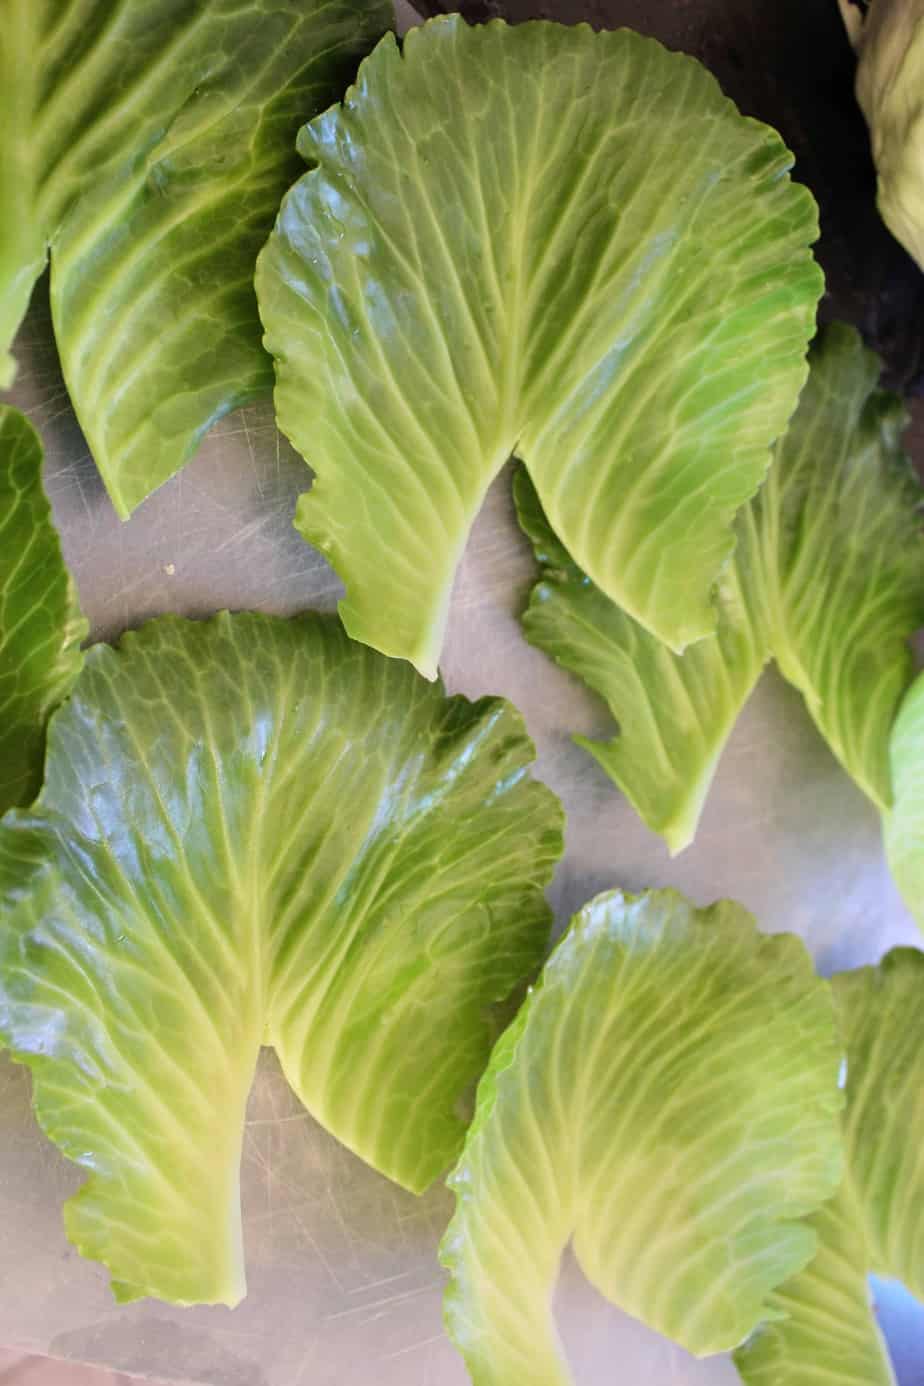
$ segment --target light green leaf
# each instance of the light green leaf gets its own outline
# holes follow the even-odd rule
[[[521,467],[514,478],[514,494],[520,523],[531,542],[542,571],[522,621],[528,639],[603,696],[619,726],[618,734],[606,743],[579,736],[574,739],[598,760],[650,828],[662,835],[673,853],[691,843],[720,753],[769,656],[767,625],[760,585],[755,580],[754,552],[759,540],[751,506],[738,518],[736,559],[719,578],[717,602],[719,619],[716,637],[697,642],[680,657],[635,622],[582,573],[552,532],[527,473]]]
[[[887,1349],[873,1313],[866,1269],[868,1258],[861,1225],[858,1221],[846,1186],[810,1220],[818,1238],[818,1252],[806,1268],[773,1296],[772,1311],[777,1316],[760,1326],[749,1342],[734,1355],[744,1386],[895,1386]]]
[[[890,952],[878,967],[868,967],[834,977],[834,995],[848,1051],[846,1126],[848,1176],[862,1214],[872,1273],[901,1280],[913,1294],[924,1299],[924,1020],[924,953],[906,947]]]
[[[715,629],[709,588],[732,549],[731,519],[759,485],[805,378],[804,354],[822,281],[808,248],[817,231],[813,199],[786,176],[792,159],[775,132],[739,114],[701,65],[631,31],[600,32],[545,23],[472,27],[449,15],[408,33],[402,53],[389,35],[366,61],[345,101],[303,129],[299,148],[315,166],[289,194],[258,266],[257,287],[268,347],[275,357],[279,424],[319,474],[313,490],[299,504],[297,526],[330,558],[348,587],[340,612],[351,635],[435,674],[455,569],[488,485],[513,451],[528,467],[556,533],[604,592],[673,646],[682,647]]]
[[[828,985],[816,978],[808,953],[794,936],[761,937],[744,909],[727,901],[699,911],[671,891],[630,898],[616,892],[600,896],[579,912],[516,1021],[500,1040],[479,1088],[476,1116],[451,1182],[459,1202],[441,1251],[452,1278],[446,1301],[447,1326],[466,1359],[475,1386],[565,1386],[571,1380],[556,1333],[549,1300],[568,1239],[588,1279],[610,1300],[699,1355],[737,1345],[765,1314],[767,1295],[813,1255],[816,1237],[801,1220],[834,1192],[841,1174],[838,1075],[840,1053]]]
[[[924,84],[924,3],[920,0],[877,0],[860,8],[849,0],[838,0],[848,33],[857,52],[856,97],[869,125],[871,150],[877,171],[877,206],[890,231],[924,270],[924,123],[921,119],[920,93]]]
[[[891,870],[908,907],[924,929],[924,674],[920,674],[905,698],[892,732],[890,749],[894,799],[893,808],[885,813],[883,823],[886,850]]]
[[[115,1297],[235,1303],[244,1293],[238,1179],[245,1105],[260,1045],[273,1045],[295,1093],[318,1120],[364,1159],[411,1190],[426,1187],[457,1155],[465,1129],[462,1100],[485,1064],[497,1026],[492,1010],[539,964],[551,919],[542,893],[561,849],[561,811],[552,793],[527,777],[533,750],[517,713],[501,700],[449,698],[408,669],[349,642],[336,621],[314,616],[291,621],[227,613],[204,624],[163,617],[124,639],[119,652],[96,646],[69,702],[51,723],[45,789],[32,812],[10,816],[0,835],[0,1036],[33,1071],[35,1111],[48,1136],[92,1176],[66,1208],[67,1231],[79,1250],[111,1267]]]
[[[785,677],[802,693],[813,719],[839,761],[881,810],[890,804],[889,740],[892,724],[914,669],[907,639],[924,620],[924,547],[920,527],[921,490],[900,445],[906,414],[898,398],[878,388],[879,363],[853,329],[837,324],[823,330],[810,352],[810,376],[762,492],[738,517],[736,558],[718,582],[718,635],[677,656],[606,599],[553,538],[526,477],[517,477],[517,509],[543,570],[523,619],[526,636],[604,697],[620,729],[613,741],[599,744],[584,742],[654,830],[663,833],[674,852],[690,843],[721,751],[766,659],[772,654]]]
[[[880,809],[892,802],[888,741],[897,710],[914,672],[908,640],[924,619],[924,537],[921,530],[921,487],[900,442],[908,417],[899,397],[878,388],[880,362],[851,328],[838,324],[826,328],[810,355],[811,377],[757,504],[763,540],[762,572],[771,611],[771,646],[782,675],[802,693],[811,716],[844,768]]]
[[[910,1291],[924,1299],[924,954],[911,949],[895,949],[879,965],[836,976],[832,983],[847,1053],[847,1101],[844,1119],[847,1159],[845,1179],[837,1199],[814,1220],[820,1243],[818,1257],[774,1297],[773,1310],[784,1316],[760,1331],[734,1356],[745,1386],[888,1386],[895,1380],[870,1302],[866,1276],[871,1272],[903,1281]]]
[[[263,351],[252,279],[257,252],[271,227],[281,197],[301,168],[294,147],[298,125],[339,96],[359,60],[389,26],[392,10],[386,0],[63,0],[0,0],[0,385],[10,385],[15,365],[7,352],[51,247],[51,301],[58,347],[72,402],[116,508],[123,517],[187,461],[214,420],[272,384],[270,363]]]
[[[29,421],[16,410],[0,405],[0,813],[35,796],[41,784],[47,716],[68,693],[83,664],[79,646],[88,631],[63,557],[42,482],[42,446]]]

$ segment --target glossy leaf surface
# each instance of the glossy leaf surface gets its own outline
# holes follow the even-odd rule
[[[600,32],[545,23],[472,27],[451,15],[378,45],[345,100],[303,129],[299,149],[314,166],[288,195],[258,268],[257,285],[268,348],[275,357],[278,422],[318,474],[296,517],[302,533],[329,557],[348,587],[340,610],[350,634],[435,675],[455,569],[488,485],[512,452],[528,466],[555,531],[602,590],[670,644],[680,648],[715,629],[709,587],[732,550],[731,520],[759,485],[801,387],[821,277],[808,249],[817,228],[813,199],[787,177],[792,158],[773,130],[740,116],[702,65],[631,31]]]
[[[271,364],[262,349],[253,282],[255,260],[284,193],[301,168],[294,146],[300,124],[338,98],[360,59],[390,25],[392,9],[384,0],[7,0],[0,0],[0,386],[11,384],[15,365],[8,351],[51,248],[51,297],[56,339],[72,402],[115,506],[123,517],[186,462],[213,421],[271,385]]]
[[[410,670],[350,642],[333,619],[310,617],[289,621],[245,614],[198,623],[164,617],[125,637],[119,650],[95,647],[71,700],[52,723],[45,787],[33,811],[10,817],[0,831],[0,1036],[33,1071],[35,1111],[47,1134],[91,1176],[65,1210],[68,1233],[82,1253],[109,1265],[118,1300],[149,1294],[176,1301],[236,1302],[244,1292],[238,1184],[244,1110],[260,1045],[273,1045],[295,1094],[323,1125],[375,1167],[414,1191],[426,1187],[457,1155],[465,1127],[462,1100],[486,1061],[497,1026],[492,1010],[539,964],[551,919],[542,893],[561,848],[561,813],[553,794],[527,776],[533,749],[513,708],[497,699],[449,699]]]

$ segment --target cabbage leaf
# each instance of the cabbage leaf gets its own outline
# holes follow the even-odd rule
[[[677,656],[608,600],[555,539],[533,487],[521,470],[515,482],[519,516],[543,571],[522,621],[528,638],[604,697],[620,729],[615,738],[602,744],[581,739],[647,822],[677,852],[690,843],[722,749],[767,659],[774,656],[782,674],[802,693],[811,716],[841,764],[883,812],[892,804],[889,743],[896,712],[914,671],[908,639],[924,620],[924,542],[921,535],[921,489],[900,444],[907,414],[898,398],[878,388],[879,363],[853,329],[837,324],[824,329],[811,349],[809,378],[763,489],[738,518],[736,554],[717,587],[718,634]]]
[[[118,1301],[149,1294],[179,1302],[236,1302],[244,1292],[238,1173],[245,1106],[260,1045],[274,1046],[291,1087],[314,1116],[366,1161],[411,1190],[421,1190],[450,1164],[463,1142],[465,1095],[483,1069],[498,1027],[494,1009],[540,963],[551,919],[542,893],[562,847],[562,814],[554,795],[527,775],[533,749],[517,713],[502,700],[450,698],[403,666],[350,642],[334,619],[222,615],[204,624],[164,617],[125,637],[119,650],[93,648],[73,694],[51,723],[44,790],[33,809],[9,815],[0,829],[0,1037],[33,1072],[35,1113],[47,1135],[91,1176],[65,1209],[68,1234],[81,1253],[108,1265]]]
[[[671,645],[680,649],[715,629],[710,587],[732,548],[731,519],[759,485],[805,379],[805,354],[822,280],[808,248],[817,232],[813,198],[787,177],[792,158],[774,131],[740,115],[702,65],[631,31],[602,32],[541,22],[473,27],[450,15],[410,31],[401,50],[388,35],[364,63],[345,101],[304,127],[298,147],[313,167],[288,194],[257,270],[258,299],[275,368],[279,425],[318,473],[296,516],[300,531],[330,559],[347,586],[340,614],[352,635],[435,676],[455,570],[486,488],[512,452],[527,465],[555,531],[600,588]]]
[[[890,744],[894,799],[893,807],[884,815],[884,838],[891,871],[909,909],[924,929],[924,674],[920,674],[903,702],[893,730]]]
[[[866,1275],[870,1272],[902,1281],[911,1292],[924,1299],[924,1152],[920,1137],[924,1116],[924,954],[912,949],[895,949],[879,965],[836,976],[832,983],[847,1053],[847,1101],[844,1119],[847,1159],[844,1183],[836,1199],[814,1218],[820,1249],[814,1261],[774,1297],[773,1310],[780,1316],[759,1329],[734,1358],[746,1386],[890,1386],[895,1377],[871,1305]]]
[[[895,237],[924,270],[924,126],[921,97],[924,86],[924,0],[875,0],[861,9],[851,0],[839,0],[842,16],[858,56],[856,95],[869,127],[871,147],[877,174],[877,205],[884,222]]]
[[[281,197],[301,168],[294,146],[298,125],[340,95],[358,61],[389,26],[392,10],[384,0],[58,0],[2,0],[0,26],[0,386],[11,385],[15,364],[8,351],[51,247],[51,303],[58,349],[72,402],[116,509],[123,517],[189,459],[206,429],[221,415],[272,385],[272,366],[262,350],[252,278],[257,253],[271,227]]]
[[[727,901],[699,911],[673,891],[630,897],[614,892],[597,897],[576,916],[513,1025],[499,1041],[478,1091],[476,1115],[451,1182],[458,1204],[440,1253],[452,1276],[445,1303],[448,1331],[465,1357],[475,1386],[567,1386],[571,1379],[555,1330],[550,1301],[562,1253],[569,1241],[589,1281],[611,1301],[698,1355],[738,1345],[765,1315],[768,1294],[811,1259],[817,1238],[802,1220],[835,1192],[842,1172],[838,1072],[841,1054],[828,984],[817,978],[805,948],[794,936],[761,936],[744,909]]]
[[[42,481],[42,446],[34,428],[19,411],[0,405],[0,813],[32,799],[41,785],[45,726],[49,714],[68,693],[82,666],[81,643],[88,630],[61,549]]]
[[[520,524],[530,541],[542,572],[522,621],[527,638],[604,698],[620,729],[608,742],[576,735],[575,740],[594,757],[631,802],[646,824],[664,837],[673,852],[682,850],[692,839],[721,751],[769,656],[766,615],[754,563],[757,540],[753,508],[748,507],[738,519],[736,558],[719,577],[717,603],[719,618],[716,636],[695,643],[680,657],[631,618],[583,574],[551,530],[529,476],[521,467],[514,476],[514,495]]]

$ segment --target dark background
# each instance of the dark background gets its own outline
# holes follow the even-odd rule
[[[836,0],[459,0],[415,0],[416,7],[427,14],[458,9],[472,22],[498,17],[514,22],[540,17],[566,23],[586,21],[596,28],[631,27],[696,56],[708,66],[742,111],[777,127],[796,156],[794,176],[810,187],[820,206],[822,235],[816,251],[826,275],[827,289],[820,310],[823,321],[838,318],[854,323],[884,360],[886,384],[915,396],[913,448],[919,466],[924,470],[924,275],[882,224],[875,207],[875,179],[865,122],[853,96],[855,57],[846,36]]]

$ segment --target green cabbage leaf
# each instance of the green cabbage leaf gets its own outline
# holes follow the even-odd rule
[[[51,249],[51,301],[56,339],[71,400],[116,509],[123,517],[186,462],[213,421],[272,384],[272,366],[262,350],[253,281],[254,263],[284,193],[301,168],[294,146],[299,125],[339,96],[359,61],[391,23],[391,5],[382,0],[34,0],[0,0],[0,387],[10,386],[16,365],[8,351]]]
[[[42,447],[36,431],[19,411],[0,405],[0,813],[31,800],[41,786],[46,718],[67,694],[82,667],[81,643],[87,632],[72,579],[66,567],[42,481]]]
[[[343,103],[304,127],[298,147],[312,166],[288,195],[258,267],[256,282],[268,348],[275,358],[277,420],[318,476],[296,513],[299,530],[329,558],[347,586],[340,614],[352,635],[435,676],[456,566],[486,490],[512,452],[526,464],[555,531],[600,588],[673,647],[682,648],[716,628],[710,588],[733,547],[731,521],[765,476],[771,447],[798,400],[821,280],[809,248],[816,235],[816,209],[807,191],[789,181],[790,155],[774,130],[741,116],[699,63],[628,30],[602,32],[541,22],[473,27],[450,15],[378,44]]]
[[[871,147],[877,173],[877,204],[882,218],[894,236],[924,269],[924,54],[924,0],[875,0],[861,8],[851,0],[838,0],[848,33],[858,53],[856,96],[869,126]]]
[[[741,709],[770,657],[804,697],[808,711],[842,765],[882,812],[891,806],[890,737],[897,710],[914,673],[909,638],[924,621],[924,541],[921,534],[921,490],[900,443],[907,414],[898,398],[878,388],[879,363],[851,328],[836,324],[824,329],[810,351],[810,376],[762,491],[738,518],[736,555],[717,583],[718,634],[677,656],[601,593],[555,537],[530,480],[521,470],[515,481],[518,512],[542,569],[522,621],[528,638],[603,696],[620,730],[608,743],[580,739],[646,820],[677,852],[691,842],[719,757]]]
[[[32,810],[8,814],[0,829],[0,1037],[32,1071],[35,1112],[47,1135],[91,1176],[66,1207],[66,1231],[81,1253],[108,1265],[118,1301],[149,1295],[178,1302],[237,1302],[244,1292],[239,1173],[245,1106],[261,1044],[273,1046],[294,1092],[320,1122],[371,1165],[413,1191],[423,1189],[457,1157],[465,1129],[464,1100],[487,1060],[498,1027],[497,1006],[539,965],[547,944],[551,915],[542,893],[562,848],[562,816],[556,797],[527,775],[533,749],[517,713],[502,700],[450,698],[409,669],[350,642],[334,619],[223,615],[203,624],[164,617],[125,637],[119,650],[95,646],[69,701],[51,722],[44,790]]]
[[[773,1297],[774,1320],[761,1327],[734,1358],[745,1386],[893,1386],[894,1375],[871,1305],[867,1279],[869,1272],[902,1281],[911,1292],[924,1299],[924,1036],[924,954],[912,949],[895,949],[879,965],[835,976],[833,988],[847,1053],[846,1108],[844,1118],[847,1158],[845,1177],[837,1197],[812,1220],[819,1239],[819,1252],[811,1264]]]
[[[599,896],[578,913],[517,1018],[499,1041],[479,1088],[475,1118],[451,1181],[458,1205],[440,1252],[451,1276],[445,1303],[447,1329],[466,1359],[474,1386],[567,1386],[572,1381],[555,1328],[550,1299],[568,1241],[590,1282],[611,1301],[699,1356],[737,1346],[766,1315],[769,1294],[813,1257],[817,1237],[803,1220],[836,1191],[842,1171],[838,1073],[841,1056],[829,986],[817,977],[804,946],[793,936],[762,937],[743,908],[727,901],[699,911],[671,890],[631,898],[615,892]]]
[[[884,836],[887,855],[892,873],[909,909],[924,929],[924,674],[920,674],[903,702],[893,730],[890,749],[894,795],[894,806],[884,815]]]

